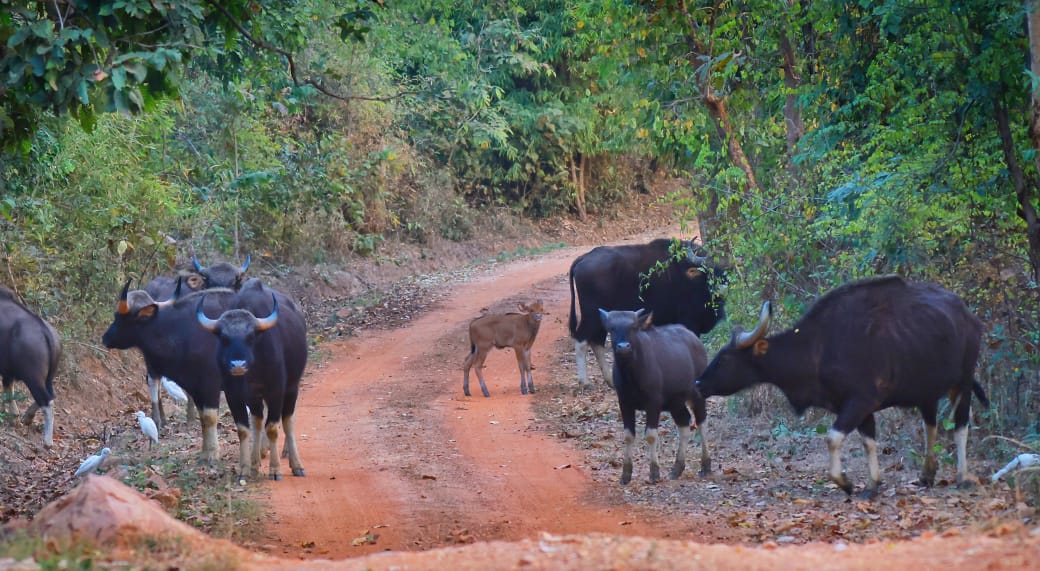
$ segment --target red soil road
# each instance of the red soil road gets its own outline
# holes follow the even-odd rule
[[[540,531],[574,534],[592,532],[679,538],[691,532],[675,522],[657,525],[631,506],[609,505],[581,465],[581,453],[538,429],[529,396],[520,395],[517,365],[511,349],[491,352],[484,369],[492,398],[482,397],[474,374],[469,398],[461,394],[461,365],[469,349],[467,325],[485,306],[500,312],[513,309],[517,300],[543,298],[547,312],[533,350],[535,384],[577,383],[575,376],[552,379],[539,375],[539,366],[561,357],[551,350],[568,336],[569,283],[566,277],[570,262],[587,248],[568,248],[534,259],[497,266],[488,273],[452,286],[448,296],[425,315],[396,330],[363,332],[356,338],[326,346],[333,354],[324,367],[310,371],[305,379],[297,412],[297,432],[307,476],[270,483],[269,551],[279,555],[337,559],[386,550],[421,550],[468,541],[515,540],[536,537]],[[374,544],[352,545],[368,534],[379,534]]]

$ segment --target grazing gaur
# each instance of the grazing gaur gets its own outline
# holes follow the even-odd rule
[[[237,267],[229,263],[221,262],[208,267],[203,267],[193,254],[192,259],[194,270],[203,278],[203,289],[219,287],[225,287],[233,290],[238,291],[243,284],[245,278],[245,274],[250,264],[251,258],[248,254],[245,261],[241,267]]]
[[[277,450],[279,421],[285,433],[284,453],[288,458],[294,476],[305,476],[295,439],[294,415],[300,382],[306,365],[307,353],[306,325],[302,311],[287,295],[263,285],[256,277],[243,284],[234,307],[221,312],[212,312],[217,318],[211,318],[200,299],[196,313],[197,322],[219,340],[215,360],[223,377],[226,398],[237,426],[240,440],[240,472],[243,476],[258,472],[261,452],[261,426],[267,436],[269,459],[269,479],[281,480],[280,464]]]
[[[706,413],[705,400],[696,389],[695,380],[707,365],[707,353],[700,339],[692,332],[680,325],[652,326],[652,314],[641,311],[600,311],[601,322],[610,334],[614,358],[613,377],[625,433],[624,459],[621,483],[626,484],[632,479],[632,450],[635,438],[636,410],[646,410],[645,438],[650,448],[650,482],[660,480],[658,457],[658,429],[661,411],[668,411],[677,427],[678,443],[675,462],[670,473],[670,479],[677,479],[685,469],[685,451],[691,427],[691,412],[701,439],[701,476],[709,474],[712,468],[704,428]]]
[[[217,314],[232,307],[237,300],[237,294],[230,289],[220,288],[198,292],[163,302],[157,302],[146,292],[141,290],[129,291],[129,280],[121,291],[113,321],[103,336],[102,342],[107,348],[123,349],[138,348],[143,354],[147,369],[157,376],[175,379],[199,408],[202,433],[201,461],[211,464],[218,459],[217,413],[222,387],[222,376],[216,362],[217,344],[211,335],[200,329],[194,319],[197,304],[204,297],[206,310]]]
[[[891,407],[918,407],[925,424],[925,461],[920,481],[931,486],[937,469],[935,446],[938,403],[947,394],[954,405],[955,439],[957,446],[957,480],[963,486],[975,482],[967,467],[966,446],[972,392],[987,407],[989,401],[974,375],[980,349],[982,325],[958,296],[933,283],[911,283],[898,276],[884,276],[850,282],[824,294],[792,328],[767,337],[770,314],[769,301],[764,304],[758,325],[748,333],[736,328],[729,343],[716,355],[696,384],[705,397],[730,395],[761,382],[778,386],[799,414],[813,405],[837,414],[826,438],[830,456],[829,478],[850,495],[854,488],[842,469],[840,450],[844,439],[854,428],[861,433],[870,475],[862,496],[875,497],[880,480],[874,412]]]
[[[723,300],[711,283],[725,277],[722,270],[710,264],[708,258],[698,254],[699,247],[692,241],[682,242],[671,239],[657,239],[647,244],[597,247],[575,259],[569,270],[571,291],[569,329],[575,345],[578,378],[582,385],[588,384],[587,363],[587,349],[590,343],[606,382],[612,384],[610,367],[605,358],[606,329],[599,319],[598,310],[646,310],[653,313],[657,325],[680,324],[699,336],[706,333],[725,317]],[[576,298],[580,312],[580,320],[575,305]]]
[[[205,285],[202,276],[193,272],[181,271],[176,277],[166,276],[157,276],[145,285],[144,290],[157,302],[162,302],[203,289]],[[166,424],[166,419],[160,396],[159,384],[150,371],[146,371],[146,383],[149,389],[149,395],[151,402],[151,417],[156,424],[160,428]],[[186,415],[189,420],[197,417],[197,412],[193,401],[188,400],[186,404]],[[173,382],[162,377],[163,384]]]
[[[513,347],[520,372],[520,384],[521,394],[535,393],[535,386],[533,380],[530,351],[537,335],[544,311],[542,300],[537,300],[529,304],[518,303],[519,313],[496,314],[486,313],[470,322],[469,333],[471,351],[467,356],[463,365],[464,375],[463,387],[465,396],[470,396],[469,385],[469,370],[474,367],[484,397],[490,397],[482,371],[485,360],[492,347],[499,348]]]
[[[22,420],[25,425],[31,424],[37,411],[42,409],[44,418],[43,435],[43,445],[49,448],[53,445],[53,401],[55,396],[53,382],[61,355],[61,338],[53,327],[17,300],[13,292],[5,287],[0,286],[0,372],[9,415],[13,418],[18,414],[13,398],[13,384],[16,379],[23,381],[31,394],[33,401],[24,414]]]

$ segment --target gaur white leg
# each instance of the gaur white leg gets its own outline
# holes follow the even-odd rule
[[[978,483],[976,477],[968,471],[966,452],[966,448],[968,433],[968,426],[965,425],[955,431],[954,437],[957,449],[957,473],[958,485],[963,487],[972,486]]]
[[[937,437],[937,426],[925,424],[925,462],[921,478],[921,482],[927,486],[933,485],[938,466],[935,450],[935,445]]]
[[[711,472],[711,459],[709,454],[705,429],[704,424],[698,424],[697,429],[701,443],[701,469],[699,473],[700,476],[708,476]]]
[[[200,412],[200,421],[202,429],[203,446],[202,447],[201,459],[204,463],[213,464],[218,459],[219,451],[219,446],[217,435],[218,409],[203,408]]]
[[[162,429],[166,421],[160,395],[160,381],[146,374],[146,382],[148,387],[151,404],[151,417],[159,429]]]
[[[833,428],[828,431],[826,438],[830,457],[830,468],[829,473],[830,479],[848,494],[851,494],[852,488],[851,484],[844,472],[842,468],[841,455],[841,447],[847,434]]]
[[[575,341],[575,353],[577,368],[577,374],[580,385],[584,386],[588,384],[587,361],[587,355],[588,343],[583,341]]]
[[[650,482],[653,483],[660,480],[660,469],[658,457],[658,430],[655,428],[648,428],[645,432],[645,439],[649,447],[650,475]]]
[[[273,423],[266,426],[266,432],[269,450],[269,479],[274,480],[281,480],[280,465],[280,459],[277,453],[278,431],[278,424]]]
[[[288,457],[291,468],[294,476],[302,477],[306,475],[297,449],[295,436],[294,423],[294,416],[285,416],[282,420],[285,441],[284,448],[284,455]]]
[[[635,437],[635,433],[625,428],[624,441],[623,470],[621,478],[621,484],[627,484],[631,479],[633,467],[632,462],[632,454]]]
[[[44,446],[48,448],[53,447],[53,431],[54,423],[52,402],[49,402],[47,406],[42,407],[43,414],[44,418],[43,437]]]
[[[245,485],[247,479],[253,475],[252,453],[254,438],[250,427],[236,424],[237,433],[239,438],[239,453],[238,472],[240,485]]]
[[[877,454],[877,444],[876,439],[864,436],[863,439],[863,445],[867,459],[869,480],[866,488],[863,493],[864,497],[872,498],[876,496],[880,481],[880,471],[879,462]]]
[[[677,426],[678,438],[677,449],[675,462],[670,473],[670,479],[678,479],[684,471],[686,462],[685,452],[691,429],[687,426]]]
[[[253,441],[252,442],[251,459],[251,475],[258,475],[260,469],[261,457],[266,451],[264,449],[268,444],[266,441],[266,433],[264,430],[264,419],[262,416],[250,415]]]
[[[603,345],[598,345],[593,343],[592,346],[593,353],[595,354],[597,362],[602,372],[605,382],[612,387],[614,386],[613,377],[613,369],[606,356],[608,352]]]

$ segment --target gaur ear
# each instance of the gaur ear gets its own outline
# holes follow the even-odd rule
[[[652,325],[653,317],[653,313],[651,312],[645,315],[640,317],[639,326],[640,330],[645,330],[649,329]]]
[[[518,302],[517,305],[520,311],[523,312],[528,312],[529,310],[526,304],[522,302]]]
[[[699,267],[691,267],[686,270],[686,276],[690,279],[696,279],[704,275],[704,271]]]
[[[136,313],[135,317],[138,319],[150,319],[154,317],[156,313],[158,308],[157,304],[153,303],[146,306],[141,309]]]
[[[765,339],[760,339],[754,343],[753,348],[753,356],[761,356],[766,354],[769,346],[769,342]]]

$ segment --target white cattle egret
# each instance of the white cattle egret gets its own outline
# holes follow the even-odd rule
[[[75,472],[73,476],[78,476],[88,474],[95,471],[102,463],[105,457],[111,452],[110,448],[106,447],[101,450],[99,454],[94,455],[87,457]]]
[[[165,377],[162,377],[162,384],[167,393],[177,402],[183,405],[187,403],[188,397],[182,388],[173,381]]]
[[[150,449],[152,442],[157,443],[159,439],[157,427],[153,419],[149,417],[142,411],[135,412],[142,432],[152,441],[148,444]]]
[[[1010,462],[1002,469],[991,476],[991,481],[996,482],[1004,475],[1010,471],[1019,469],[1032,467],[1036,465],[1040,465],[1040,454],[1023,453],[1018,456]]]

